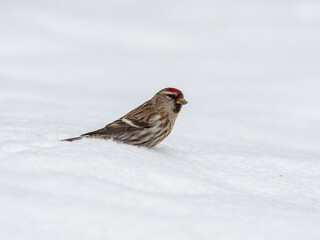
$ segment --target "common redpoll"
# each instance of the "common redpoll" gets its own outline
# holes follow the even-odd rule
[[[61,141],[71,141],[78,140],[84,137],[107,139],[111,139],[128,144],[148,147],[150,148],[156,145],[169,135],[174,125],[176,119],[183,105],[187,104],[187,102],[184,98],[183,94],[180,90],[173,88],[166,88],[156,93],[153,98],[147,101],[124,116],[107,125],[103,128],[95,131],[83,134],[80,137],[65,139]]]

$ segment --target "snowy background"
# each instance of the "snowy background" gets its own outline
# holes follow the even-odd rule
[[[5,0],[0,3],[0,233],[2,240],[25,239],[122,239],[159,239],[163,240],[216,239],[228,240],[247,239],[320,239],[320,1],[251,1],[247,0],[205,1],[191,1],[169,0],[162,1],[44,0]],[[88,139],[70,143],[59,140],[103,127],[153,96],[156,92],[165,87],[181,88],[189,102],[183,109],[170,136],[153,150],[106,141]]]

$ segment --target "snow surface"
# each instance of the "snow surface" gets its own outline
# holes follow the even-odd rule
[[[183,1],[173,0],[155,1],[125,0],[113,1],[37,0],[23,1],[13,0],[0,3],[0,200],[0,238],[4,240],[20,239],[164,239],[168,240],[193,239],[291,239],[320,239],[320,56],[320,1],[229,1]],[[189,104],[184,107],[170,136],[153,150],[106,141],[89,139],[70,143],[58,140],[103,127],[148,99],[164,86],[182,89]]]

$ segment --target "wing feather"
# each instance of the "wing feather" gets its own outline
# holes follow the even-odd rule
[[[149,122],[144,121],[140,121],[133,119],[128,119],[126,118],[127,121],[122,121],[122,119],[119,119],[109,124],[103,128],[98,130],[86,133],[81,135],[81,137],[97,137],[108,138],[112,138],[127,132],[131,132],[133,131],[140,130],[140,131],[145,128],[149,128],[150,126]],[[128,124],[128,121],[132,123],[133,124]]]
[[[146,128],[149,128],[153,126],[149,121],[151,115],[146,115],[146,112],[152,112],[151,103],[151,99],[140,106],[131,111],[127,114],[121,118],[107,125],[103,128],[90,132],[82,134],[80,137],[68,139],[64,139],[67,141],[79,140],[83,137],[101,138],[106,139],[112,138],[116,139],[120,136],[126,133],[136,131],[140,131]]]

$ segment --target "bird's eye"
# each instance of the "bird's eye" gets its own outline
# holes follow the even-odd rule
[[[167,95],[167,96],[172,99],[176,98],[175,97],[174,95],[170,94]]]

